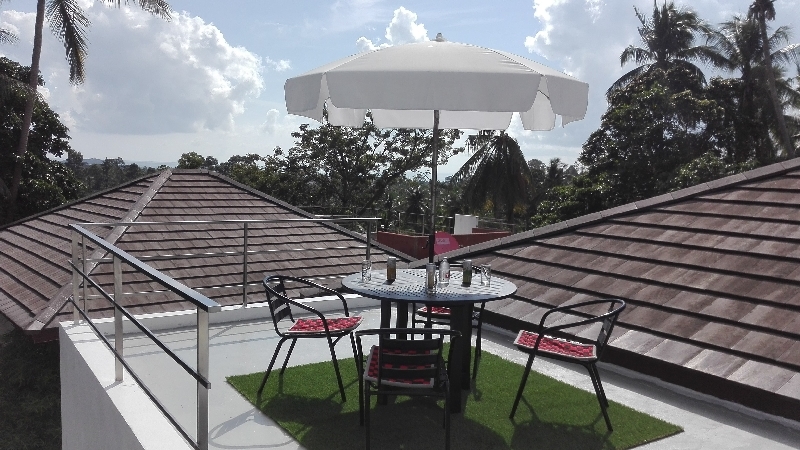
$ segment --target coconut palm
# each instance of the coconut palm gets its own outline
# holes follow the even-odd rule
[[[784,65],[797,62],[800,51],[800,44],[789,44],[789,28],[780,26],[769,38],[770,58],[772,65],[768,65],[763,57],[763,42],[759,25],[754,19],[735,16],[732,20],[722,23],[719,31],[712,34],[708,40],[720,55],[718,67],[731,71],[739,71],[741,75],[739,79],[738,113],[734,120],[741,122],[735,127],[743,146],[757,148],[767,146],[774,147],[769,135],[770,129],[776,137],[780,132],[767,87],[769,74],[776,78],[776,91],[781,102],[781,113],[785,107],[797,108],[800,94],[784,76]],[[756,144],[754,140],[767,140],[761,145]],[[769,154],[770,159],[777,153],[771,150]],[[762,132],[753,128],[762,128]],[[765,159],[762,153],[760,160]]]
[[[674,67],[682,67],[703,83],[705,79],[703,71],[691,61],[715,62],[718,57],[710,46],[694,44],[697,34],[707,34],[712,31],[711,27],[701,20],[693,10],[676,7],[673,2],[665,2],[660,9],[654,0],[652,16],[648,18],[638,8],[634,7],[636,15],[642,25],[638,29],[643,47],[629,45],[620,56],[621,67],[632,61],[639,65],[614,82],[607,92],[607,96],[622,88],[641,75],[659,69],[665,72]]]
[[[770,42],[768,35],[766,22],[774,20],[776,15],[774,7],[774,0],[754,0],[748,11],[748,17],[755,20],[758,24],[762,42],[762,51],[765,67],[772,67],[772,62]],[[767,85],[770,100],[773,106],[781,143],[783,144],[787,158],[793,158],[795,153],[793,145],[784,119],[783,110],[783,106],[780,102],[778,95],[775,74],[771,71],[767,71]]]
[[[490,201],[496,217],[500,211],[504,211],[506,220],[512,223],[515,212],[524,207],[531,184],[531,176],[530,169],[516,139],[502,132],[483,131],[470,137],[469,145],[475,151],[467,161],[452,177],[453,182],[465,181],[463,198],[466,205],[480,210]]]
[[[63,44],[66,52],[66,58],[70,67],[70,83],[81,84],[85,78],[85,61],[87,50],[86,30],[90,23],[79,3],[79,0],[37,0],[37,9],[35,23],[34,37],[28,99],[24,113],[19,142],[16,152],[16,163],[8,200],[8,221],[14,220],[18,192],[22,176],[22,161],[27,150],[29,133],[38,86],[44,19],[46,15],[52,31]],[[171,8],[165,0],[125,0],[125,4],[135,3],[144,10],[168,20],[171,16]],[[121,6],[122,0],[104,0],[104,2]]]

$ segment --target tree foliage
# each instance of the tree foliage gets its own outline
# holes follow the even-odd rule
[[[68,129],[45,102],[37,101],[33,110],[28,150],[21,160],[23,180],[19,188],[19,202],[18,215],[23,217],[56,207],[79,197],[82,187],[79,181],[67,167],[52,158],[61,158],[64,153],[70,151]],[[7,96],[0,104],[0,197],[9,198],[9,188],[13,179],[15,162],[19,160],[13,150],[21,132],[26,99],[26,91],[18,86],[11,86]],[[0,56],[0,73],[17,80],[23,80],[29,75],[30,69],[6,58]],[[0,204],[2,220],[7,218],[7,202]],[[43,84],[41,77],[38,81]]]

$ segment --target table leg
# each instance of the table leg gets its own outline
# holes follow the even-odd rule
[[[389,328],[391,323],[391,302],[383,300],[381,302],[381,311],[380,328]]]
[[[453,352],[448,372],[451,386],[451,412],[462,412],[462,390],[468,390],[470,386],[471,336],[472,327],[471,316],[472,304],[451,307],[451,314],[450,323],[451,329],[461,332],[461,337],[453,343]]]

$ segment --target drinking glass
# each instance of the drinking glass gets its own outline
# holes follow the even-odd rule
[[[364,282],[371,280],[371,261],[369,260],[363,260],[361,266],[361,281]]]
[[[485,264],[480,267],[481,279],[481,284],[485,284],[486,286],[490,286],[491,284],[491,265],[489,264]]]

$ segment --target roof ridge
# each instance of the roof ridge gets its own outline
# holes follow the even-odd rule
[[[307,218],[312,219],[317,216],[309,212],[263,192],[250,186],[241,183],[221,173],[205,169],[176,169],[175,174],[194,173],[202,173],[210,175],[259,197],[275,203]],[[378,242],[374,237],[371,245],[393,255],[399,256],[409,262],[415,261],[413,257]],[[321,225],[330,227],[355,239],[366,241],[366,238],[358,233],[354,232],[334,223],[321,223]]]
[[[37,315],[26,329],[28,331],[38,331],[44,328],[56,315],[63,307],[72,293],[72,280],[61,287],[48,303],[46,307]],[[159,174],[146,191],[141,195],[137,201],[118,222],[134,222],[170,177],[172,173],[172,169],[168,168]],[[129,227],[121,225],[112,228],[103,239],[114,245],[122,237]],[[106,252],[101,249],[97,249],[88,258],[93,260],[86,269],[88,275],[98,266],[98,261]]]

